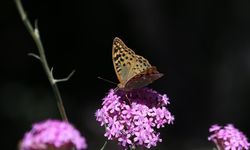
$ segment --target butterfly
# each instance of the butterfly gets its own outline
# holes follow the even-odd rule
[[[118,89],[125,91],[132,91],[130,90],[141,88],[148,85],[149,84],[163,76],[163,74],[158,72],[156,67],[151,65],[148,61],[148,60],[141,56],[136,54],[133,50],[127,47],[122,40],[117,37],[113,40],[112,54],[112,58],[115,71],[118,79],[120,83],[118,85]]]

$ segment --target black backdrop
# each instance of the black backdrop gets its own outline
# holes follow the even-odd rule
[[[250,1],[246,0],[218,1],[214,0],[206,1],[159,0],[153,1],[146,0],[76,1],[23,0],[23,4],[32,21],[37,18],[39,23],[40,31],[45,48],[49,64],[54,67],[54,73],[57,78],[66,77],[74,68],[76,72],[69,82],[59,84],[69,119],[81,132],[86,137],[90,149],[99,149],[104,141],[103,130],[95,120],[94,113],[101,105],[101,100],[109,89],[115,86],[96,78],[100,76],[118,82],[113,67],[111,57],[112,39],[117,36],[123,39],[128,46],[134,49],[136,53],[144,56],[162,72],[165,76],[149,86],[160,92],[168,94],[171,104],[169,108],[176,119],[173,125],[160,129],[163,140],[156,149],[192,150],[211,149],[213,145],[207,141],[208,129],[212,123],[226,124],[231,122],[250,137],[249,127],[250,83]],[[32,123],[49,118],[60,118],[51,88],[39,62],[26,54],[30,52],[37,52],[35,45],[25,28],[17,12],[13,1],[0,1],[0,67],[1,73],[0,94],[1,138],[1,149],[15,149],[24,132],[30,129]],[[115,142],[111,142],[106,149],[118,149]]]

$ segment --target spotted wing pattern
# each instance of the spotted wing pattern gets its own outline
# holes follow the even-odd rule
[[[124,84],[128,79],[132,77],[131,71],[134,64],[136,55],[135,55],[134,51],[127,47],[120,39],[116,37],[113,42],[113,47],[112,52],[113,62],[116,74],[121,84]]]

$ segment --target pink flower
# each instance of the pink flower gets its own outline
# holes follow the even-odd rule
[[[223,127],[218,125],[212,125],[209,131],[211,134],[208,138],[209,141],[213,141],[219,149],[224,150],[248,150],[250,146],[250,144],[247,140],[247,138],[242,132],[235,128],[232,124],[229,124]]]
[[[47,121],[40,122],[33,125],[31,130],[29,132],[25,133],[25,135],[21,142],[20,146],[20,150],[52,150],[50,149],[57,150],[66,150],[74,148],[77,150],[82,150],[87,148],[87,145],[84,137],[81,136],[78,130],[77,130],[70,124],[66,122],[55,120],[45,120]]]
[[[105,125],[106,129],[106,133],[104,135],[109,140],[113,140],[117,141],[120,145],[126,148],[131,147],[142,147],[150,148],[157,145],[157,143],[163,141],[160,137],[160,133],[156,129],[164,127],[167,124],[173,124],[174,118],[168,110],[167,105],[169,104],[168,97],[164,94],[163,96],[155,91],[148,88],[141,88],[126,92],[120,90],[116,92],[112,89],[110,91],[107,96],[103,99],[102,108],[97,110],[95,114],[97,120],[101,126]]]

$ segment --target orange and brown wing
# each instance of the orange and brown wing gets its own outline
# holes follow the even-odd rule
[[[162,77],[163,75],[163,74],[158,72],[157,68],[154,66],[151,67],[145,70],[139,74],[138,74],[129,80],[125,85],[125,86],[124,90],[126,91],[130,91],[130,90],[144,87],[158,79]]]

